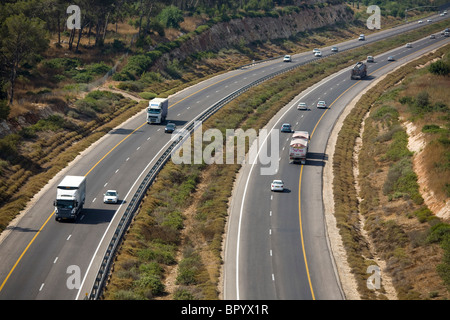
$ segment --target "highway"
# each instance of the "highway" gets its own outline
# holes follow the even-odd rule
[[[329,136],[336,121],[347,105],[363,90],[378,78],[410,60],[450,42],[449,38],[440,35],[435,39],[425,38],[412,44],[412,48],[401,47],[375,57],[375,63],[368,63],[369,76],[362,80],[350,80],[350,67],[327,78],[303,92],[284,108],[273,118],[266,128],[272,132],[280,129],[283,123],[291,123],[293,131],[307,131],[312,135],[308,158],[305,165],[289,164],[289,143],[291,134],[280,132],[278,151],[280,159],[278,172],[274,175],[262,175],[260,170],[266,166],[259,163],[243,165],[233,195],[226,242],[225,261],[224,300],[336,300],[345,299],[336,270],[327,234],[322,194],[323,187],[322,180],[324,166],[331,165],[327,160],[326,148]],[[285,192],[271,192],[270,187],[271,182],[276,179],[284,180]],[[319,109],[315,107],[319,100],[326,100],[328,109]],[[309,106],[309,110],[296,110],[299,101],[305,102]],[[388,56],[393,56],[396,61],[388,61]],[[268,137],[267,144],[273,141]]]
[[[148,169],[165,149],[170,141],[170,135],[164,133],[164,126],[146,125],[144,110],[110,132],[80,155],[51,181],[33,200],[29,207],[0,236],[0,299],[55,300],[65,300],[82,299],[90,291],[102,257],[128,202]],[[177,93],[169,98],[169,119],[181,128],[194,119],[207,108],[222,98],[268,74],[314,59],[310,52],[293,55],[293,62],[288,64],[279,59],[266,62],[220,75]],[[333,110],[338,110],[336,103],[322,120],[313,138],[310,151],[317,153],[318,173],[305,168],[314,168],[308,163],[305,167],[304,177],[299,180],[298,167],[281,165],[279,173],[289,187],[290,193],[276,194],[273,201],[266,200],[268,207],[273,207],[278,220],[272,229],[287,229],[288,233],[273,237],[271,241],[287,247],[287,252],[296,245],[297,252],[303,251],[298,241],[299,231],[298,215],[291,216],[292,212],[298,213],[299,182],[320,174],[322,160],[320,156],[322,146],[316,142],[327,133],[321,126],[330,126],[337,117]],[[56,186],[64,175],[85,175],[87,179],[87,195],[85,209],[75,223],[55,222],[52,204],[56,194]],[[318,229],[324,229],[320,222],[310,218],[309,208],[317,208],[312,199],[320,201],[321,189],[303,186],[301,196],[309,202],[300,201],[306,226],[314,225]],[[299,287],[305,287],[302,279],[301,286],[292,281],[291,289],[287,288],[285,293],[267,290],[267,294],[276,299],[297,296]],[[116,189],[121,197],[118,205],[102,203],[103,193],[108,189]],[[279,262],[285,260],[282,256],[277,259],[277,284],[281,276],[289,278],[290,267]],[[266,239],[261,243],[247,234],[247,241],[257,241],[257,247],[264,255],[271,246]],[[318,112],[312,110],[308,113],[308,130],[313,130],[309,126],[320,118]],[[292,263],[304,268],[305,262],[298,259],[297,254],[290,253]],[[341,46],[355,47],[363,44],[352,39]],[[282,203],[286,206],[286,217],[282,218],[277,209]],[[312,291],[307,285],[301,296],[310,299]],[[331,103],[337,96],[338,92],[331,91],[326,98]],[[254,283],[249,272],[241,274],[240,281],[249,276],[248,283]],[[399,27],[400,30],[418,28],[417,23]],[[309,226],[304,238],[316,237]],[[316,98],[313,94],[304,99],[311,105]],[[319,299],[324,296],[319,289],[313,288]],[[264,266],[268,270],[260,272],[274,274],[272,267]],[[255,297],[264,298],[265,287]],[[381,31],[385,36],[399,29]],[[312,244],[306,244],[307,252],[313,252]],[[242,294],[238,298],[255,296],[248,290],[249,294]],[[74,281],[74,270],[78,270],[80,277]],[[315,257],[308,257],[308,263],[315,264]],[[316,285],[315,274],[308,281]],[[329,48],[324,48],[323,55],[330,54]],[[299,121],[299,127],[306,123],[306,118]],[[265,182],[267,186],[265,178],[250,176]],[[311,198],[307,192],[318,192]],[[262,217],[268,223],[270,217]],[[246,270],[252,270],[252,266],[248,265]],[[282,254],[278,249],[274,255]],[[358,83],[354,90],[360,90]],[[284,242],[289,238],[290,245]],[[445,40],[435,39],[439,43]],[[261,261],[255,261],[261,267]],[[416,45],[411,50],[419,49]],[[232,293],[229,298],[236,298]],[[273,288],[272,282],[268,286]]]

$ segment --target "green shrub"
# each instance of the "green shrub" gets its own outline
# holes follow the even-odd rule
[[[433,124],[429,125],[424,125],[422,129],[422,132],[427,133],[437,133],[443,130],[440,127],[440,126]]]
[[[173,211],[167,215],[161,225],[164,226],[166,226],[176,230],[181,230],[183,227],[183,217],[181,212],[177,211]]]
[[[430,232],[426,240],[430,243],[440,243],[446,240],[450,239],[450,224],[449,224],[443,222],[436,224],[430,228]]]
[[[34,132],[39,131],[45,131],[47,130],[52,131],[56,131],[65,127],[66,125],[66,121],[62,116],[58,115],[50,115],[48,118],[39,120],[37,123],[28,128]]]
[[[173,245],[169,245],[158,243],[152,243],[151,247],[142,249],[138,251],[137,256],[144,261],[151,262],[156,262],[165,264],[169,265],[174,263],[175,261],[174,253],[174,249]]]
[[[98,75],[103,75],[107,73],[111,68],[110,66],[106,65],[106,63],[102,62],[98,63],[96,63],[86,66],[86,70],[89,74]]]
[[[72,78],[75,82],[80,83],[88,83],[92,81],[93,80],[93,76],[86,72],[81,72],[77,74]]]
[[[422,208],[415,211],[414,212],[413,214],[418,218],[419,222],[423,223],[438,219],[432,212],[431,210],[426,207],[422,207]]]
[[[137,280],[134,283],[137,287],[141,289],[145,289],[149,290],[152,296],[161,295],[164,291],[165,287],[161,280],[158,276],[151,274],[144,274]]]
[[[8,117],[11,109],[6,100],[0,100],[0,120],[6,120]]]
[[[386,159],[393,161],[397,161],[405,157],[409,157],[413,155],[412,154],[411,150],[410,152],[407,146],[408,142],[408,137],[407,133],[403,130],[399,130],[394,133],[392,139],[393,137],[393,140],[390,144],[386,153]]]
[[[424,91],[422,91],[417,94],[416,99],[415,101],[417,106],[421,108],[426,108],[428,107],[430,102],[429,101],[429,96],[428,92]]]
[[[21,136],[18,134],[10,134],[0,139],[0,154],[2,154],[2,159],[7,159],[8,157],[9,156],[13,156],[17,154],[17,149],[21,142]]]
[[[156,97],[157,95],[156,93],[148,92],[143,92],[139,93],[140,94],[138,95],[142,98],[146,100],[150,100]]]
[[[177,288],[174,293],[173,298],[175,300],[194,300],[195,298],[193,294],[187,289],[183,288]]]
[[[428,67],[429,72],[433,73],[433,74],[446,76],[447,75],[450,73],[450,68],[449,64],[442,61],[443,60],[439,60],[435,62],[430,64],[429,69]]]

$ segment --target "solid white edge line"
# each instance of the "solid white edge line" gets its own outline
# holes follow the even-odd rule
[[[308,95],[322,86],[332,80],[351,69],[353,67],[347,67],[342,70],[321,80],[319,83],[317,83],[306,89],[304,93],[297,95],[302,97],[299,99],[293,99],[297,100],[281,115],[275,123],[259,149],[254,159],[258,159],[259,154],[262,148],[265,144],[268,138],[275,127],[286,114],[303,99]],[[256,160],[251,166],[245,185],[239,214],[238,227],[237,237],[236,252],[236,300],[240,300],[239,287],[239,262],[240,240],[241,227],[242,221],[243,209],[248,186],[251,174],[256,163]]]
[[[79,289],[77,294],[75,300],[78,300],[85,281],[90,269],[99,250],[110,228],[112,223],[116,217],[117,214],[125,201],[123,201],[119,207],[116,211],[112,219],[104,233],[94,253],[86,271]],[[123,200],[126,200],[126,199],[138,181],[151,164],[158,156],[160,154],[165,151],[167,146],[177,137],[181,134],[177,134],[176,136],[171,138],[156,154],[140,174],[131,187],[128,192],[125,196]],[[182,129],[186,129],[191,123],[195,123],[198,117],[200,117],[204,112],[198,115],[192,120],[187,123]],[[198,125],[194,127],[193,132],[200,126]],[[179,143],[175,150],[181,145]],[[211,105],[212,106],[218,103],[217,101],[216,103]],[[185,139],[186,137],[182,138]]]

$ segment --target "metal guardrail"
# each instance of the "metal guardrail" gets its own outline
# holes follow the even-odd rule
[[[140,184],[136,192],[130,201],[122,217],[107,248],[99,269],[90,294],[86,298],[92,300],[96,300],[100,298],[111,268],[114,257],[126,231],[128,228],[147,190],[151,185],[159,172],[165,164],[170,158],[171,154],[175,149],[184,139],[186,135],[179,135],[170,145],[158,159],[144,178]],[[237,97],[251,88],[260,84],[274,77],[292,70],[307,63],[307,62],[291,66],[265,76],[239,89],[223,98],[210,107],[189,123],[185,130],[191,135],[195,129],[195,122],[206,120],[225,105]]]
[[[229,102],[237,97],[251,88],[260,84],[270,79],[304,65],[315,62],[323,58],[313,58],[312,60],[296,64],[265,76],[239,89],[220,100],[206,110],[189,124],[186,128],[186,135],[181,135],[175,139],[158,159],[142,181],[127,207],[119,223],[104,255],[90,294],[86,299],[91,299],[96,300],[100,298],[116,252],[126,231],[128,228],[147,190],[153,182],[161,169],[170,158],[170,156],[177,146],[181,144],[185,137],[191,134],[195,129],[195,122],[205,120],[211,116]],[[259,61],[259,63],[277,59],[271,58],[265,60]],[[254,64],[252,64],[239,67],[243,69]],[[353,49],[353,47],[342,50],[341,52]]]

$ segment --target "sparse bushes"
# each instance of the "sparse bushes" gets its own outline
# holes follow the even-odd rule
[[[439,243],[444,252],[442,262],[437,267],[437,271],[443,280],[449,291],[450,289],[450,225],[446,223],[441,222],[436,224],[430,228],[430,232],[426,240],[431,243]]]

